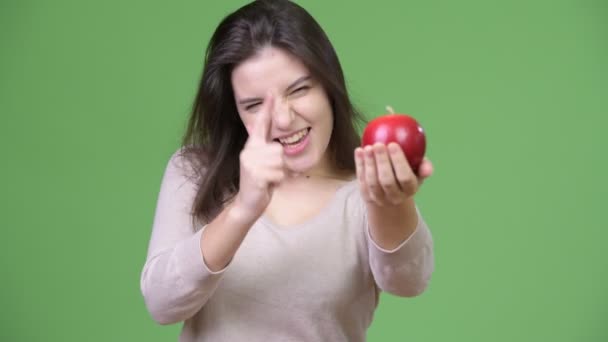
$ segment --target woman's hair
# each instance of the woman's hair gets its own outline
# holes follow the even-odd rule
[[[314,78],[319,81],[328,96],[333,112],[334,124],[328,148],[329,159],[338,170],[355,171],[353,151],[361,143],[356,126],[363,122],[363,118],[350,101],[342,69],[335,51],[327,36],[316,21],[305,9],[288,0],[259,0],[247,4],[223,19],[212,36],[206,51],[204,69],[183,141],[183,155],[196,172],[195,177],[199,186],[192,208],[193,218],[203,222],[210,222],[239,190],[239,156],[249,135],[237,112],[231,81],[232,69],[265,47],[272,46],[283,50],[298,58],[309,70]]]

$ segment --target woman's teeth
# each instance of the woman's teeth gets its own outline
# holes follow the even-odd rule
[[[308,132],[308,129],[304,129],[286,138],[279,139],[280,143],[285,145],[286,144],[294,144],[298,142],[304,137],[305,137]]]

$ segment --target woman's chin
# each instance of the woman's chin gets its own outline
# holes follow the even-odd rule
[[[302,175],[307,173],[311,171],[314,167],[316,163],[309,161],[303,161],[301,162],[294,162],[290,163],[288,162],[286,166],[287,171],[294,176]]]
[[[327,172],[326,168],[327,168],[330,163],[327,159],[325,155],[316,151],[307,151],[308,153],[303,154],[297,158],[286,158],[285,161],[287,171],[296,175],[304,175],[312,173],[318,173],[322,174]]]
[[[308,174],[310,170],[310,168],[287,168],[287,172],[289,176],[294,177],[302,176]]]

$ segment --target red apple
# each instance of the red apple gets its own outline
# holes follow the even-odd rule
[[[387,145],[392,142],[398,143],[403,151],[413,171],[417,174],[425,153],[426,145],[426,137],[423,129],[413,117],[405,114],[397,114],[393,112],[392,108],[387,107],[389,114],[377,117],[368,123],[364,130],[362,138],[362,146],[372,145],[376,143],[382,143]]]

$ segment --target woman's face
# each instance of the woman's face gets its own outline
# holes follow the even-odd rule
[[[273,47],[266,47],[252,57],[235,67],[231,76],[232,85],[239,116],[250,134],[266,94],[271,93],[274,104],[269,125],[269,140],[282,143],[286,164],[289,170],[299,173],[310,171],[316,168],[326,168],[329,164],[326,151],[329,143],[333,127],[333,115],[330,103],[326,93],[321,84],[311,77],[309,70],[295,57],[281,49]]]

